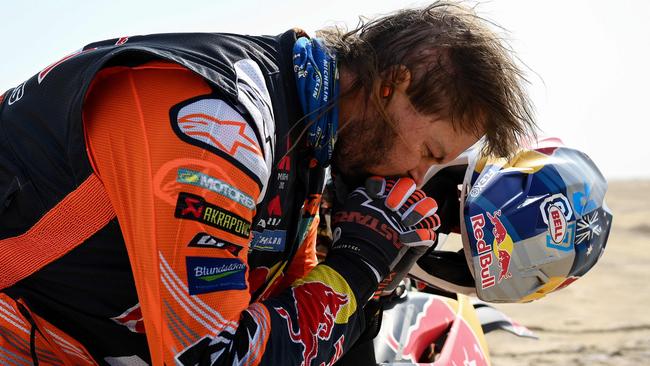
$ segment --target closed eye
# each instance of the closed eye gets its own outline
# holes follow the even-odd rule
[[[421,149],[421,154],[422,158],[432,162],[436,164],[440,164],[444,161],[445,157],[443,156],[436,156],[426,144],[425,143]]]
[[[426,144],[423,144],[422,148],[421,146],[421,157],[425,159],[428,159],[433,158],[433,154]]]

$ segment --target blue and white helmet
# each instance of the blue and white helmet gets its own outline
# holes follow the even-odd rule
[[[529,302],[568,285],[591,269],[603,254],[611,226],[612,214],[605,204],[606,180],[590,158],[580,151],[565,147],[557,139],[538,143],[538,147],[522,150],[510,159],[481,157],[471,152],[466,158],[467,163],[459,205],[461,216],[459,223],[465,259],[474,287],[469,289],[470,276],[449,277],[450,270],[431,268],[451,263],[448,256],[442,256],[445,260],[440,262],[440,253],[434,253],[418,262],[420,274],[415,276],[440,288],[453,292],[474,293],[484,301],[499,302]]]

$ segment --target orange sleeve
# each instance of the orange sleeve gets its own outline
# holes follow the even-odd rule
[[[319,263],[316,254],[316,244],[317,232],[319,221],[319,216],[316,216],[312,222],[306,237],[302,243],[290,265],[286,272],[284,277],[278,288],[283,289],[287,288],[297,280],[305,277]]]
[[[134,67],[110,67],[99,73],[90,88],[84,106],[84,126],[89,157],[114,206],[129,256],[153,365],[278,365],[333,364],[354,341],[361,332],[359,310],[368,298],[358,304],[349,282],[355,268],[338,260],[316,266],[315,243],[317,220],[313,221],[288,272],[288,281],[298,278],[289,289],[263,301],[251,304],[248,288],[248,255],[252,222],[258,200],[268,179],[267,163],[254,130],[241,115],[200,77],[178,65],[157,61]],[[350,274],[345,278],[335,269],[347,266]],[[318,199],[313,199],[312,209],[318,210]]]
[[[258,177],[244,168],[254,163],[264,165],[264,158],[252,128],[226,103],[218,98],[204,80],[181,66],[164,62],[152,62],[138,67],[110,67],[99,73],[87,95],[84,107],[84,125],[89,156],[114,206],[127,248],[143,315],[148,342],[154,364],[177,364],[173,357],[202,339],[192,339],[191,334],[215,338],[224,330],[231,333],[237,328],[240,314],[249,304],[246,267],[251,223],[261,188]],[[260,320],[259,341],[251,347],[264,347],[268,330],[262,306],[250,312]],[[260,355],[264,349],[258,349],[254,354]]]

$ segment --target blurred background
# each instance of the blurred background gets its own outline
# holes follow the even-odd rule
[[[562,137],[567,144],[582,149],[596,161],[608,178],[650,178],[650,151],[646,140],[650,117],[647,112],[650,83],[650,29],[648,25],[650,2],[639,0],[603,1],[576,0],[570,1],[551,0],[543,1],[492,0],[483,2],[467,1],[482,15],[509,30],[505,36],[529,69],[530,91],[536,104],[539,123],[544,132]],[[230,32],[250,34],[276,34],[297,26],[311,32],[325,26],[342,23],[355,26],[359,15],[372,16],[389,12],[403,7],[423,5],[428,3],[390,0],[264,1],[259,0],[141,1],[118,0],[101,2],[74,0],[47,1],[32,0],[28,1],[3,1],[0,5],[0,31],[2,35],[0,90],[17,85],[49,64],[93,41],[124,36],[162,32]]]
[[[501,306],[508,314],[540,335],[540,341],[522,340],[500,334],[489,336],[495,365],[551,364],[556,365],[606,364],[617,365],[648,364],[650,357],[650,313],[648,309],[650,273],[650,225],[646,222],[650,214],[650,155],[648,106],[650,102],[650,2],[639,0],[599,1],[537,1],[493,0],[481,2],[467,1],[480,15],[504,27],[509,32],[501,31],[528,70],[529,89],[536,106],[538,122],[544,133],[560,137],[569,145],[587,153],[611,182],[608,200],[614,212],[614,225],[607,251],[601,263],[585,278],[561,292],[533,304]],[[292,27],[300,27],[311,33],[316,29],[337,24],[356,25],[359,15],[374,16],[405,7],[426,5],[428,3],[389,0],[265,1],[232,0],[174,1],[113,1],[97,2],[76,0],[32,1],[3,1],[0,5],[0,31],[2,42],[0,53],[0,90],[14,87],[49,64],[93,41],[124,36],[163,32],[229,32],[251,34],[278,34]]]

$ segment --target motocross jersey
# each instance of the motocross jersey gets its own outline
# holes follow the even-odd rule
[[[298,100],[291,59],[296,30],[277,36],[256,37],[227,34],[171,34],[128,37],[93,43],[57,62],[3,95],[0,101],[0,260],[3,273],[19,272],[50,249],[42,243],[72,242],[74,247],[47,261],[0,292],[0,359],[15,364],[204,365],[332,365],[362,332],[359,311],[374,289],[372,280],[339,257],[317,265],[314,248],[324,173],[299,138],[302,113]]]

